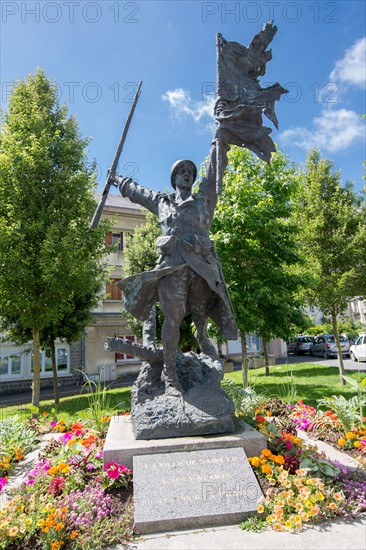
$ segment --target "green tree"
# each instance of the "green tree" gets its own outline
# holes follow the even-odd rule
[[[48,333],[58,337],[68,338],[68,332],[60,329],[71,322],[78,304],[100,289],[106,274],[106,267],[101,261],[105,251],[104,243],[105,223],[94,231],[88,226],[95,207],[93,192],[95,185],[94,166],[88,166],[85,150],[89,140],[81,138],[75,118],[68,116],[67,108],[58,103],[56,86],[47,79],[42,69],[20,81],[12,92],[0,132],[0,316],[11,332],[25,337],[31,333],[33,342],[33,371],[32,404],[38,407],[40,396],[40,345]]]
[[[155,243],[161,232],[157,216],[146,210],[146,224],[136,229],[133,238],[129,241],[125,250],[125,262],[123,266],[124,276],[128,277],[137,273],[154,269],[158,258],[158,254]],[[181,348],[195,348],[197,345],[192,328],[192,322],[190,314],[183,321],[181,325],[181,331],[179,344]],[[135,336],[142,337],[142,323],[125,310],[121,314],[126,320],[129,328]],[[157,342],[161,341],[160,335],[163,319],[163,315],[158,304],[156,317],[157,321]]]
[[[344,375],[345,374],[339,338],[338,316],[344,312],[349,297],[365,293],[365,273],[366,267],[365,244],[365,198],[360,194],[356,194],[351,181],[342,186],[340,170],[335,170],[333,161],[321,158],[320,151],[312,149],[307,156],[306,169],[303,180],[303,188],[300,196],[299,213],[303,223],[302,246],[313,274],[315,284],[309,291],[309,301],[330,317],[338,351],[340,378],[341,384],[345,384]]]
[[[262,337],[265,351],[267,342],[274,337],[281,337],[287,339],[290,333],[304,322],[299,291],[305,283],[306,279],[299,267],[300,257],[297,241],[299,228],[293,214],[293,201],[299,185],[299,178],[295,169],[281,152],[274,153],[270,165],[265,164],[248,151],[238,147],[232,147],[229,153],[229,165],[224,177],[223,192],[218,203],[212,229],[212,234],[222,263],[224,275],[228,286],[242,343],[243,373],[244,387],[248,382],[248,367],[246,359],[246,333],[256,333]]]

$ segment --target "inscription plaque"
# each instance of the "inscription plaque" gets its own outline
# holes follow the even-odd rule
[[[201,451],[164,453],[140,456],[135,456],[133,460],[134,480],[135,528],[141,534],[171,530],[238,523],[246,517],[256,514],[258,500],[263,495],[242,447]]]

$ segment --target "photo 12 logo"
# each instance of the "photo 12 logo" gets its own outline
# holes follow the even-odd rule
[[[103,20],[107,20],[114,23],[133,24],[139,23],[139,16],[140,4],[137,2],[125,2],[117,0],[113,2],[103,1],[98,2],[92,1],[71,1],[56,2],[54,1],[45,2],[19,1],[5,1],[1,2],[1,22],[5,24],[12,21],[20,22],[24,24],[31,23],[43,23],[54,24],[61,21],[70,23],[83,22],[93,24]]]
[[[84,101],[91,104],[98,103],[104,99],[108,100],[112,99],[113,103],[132,103],[138,87],[138,82],[120,82],[116,81],[112,83],[102,83],[95,81],[82,82],[69,80],[61,83],[56,83],[58,100],[66,101],[69,105],[79,101]],[[17,83],[16,81],[2,82],[1,91],[1,101],[3,104],[7,102]]]
[[[201,15],[203,24],[215,19],[222,23],[256,23],[262,20],[279,22],[280,20],[289,23],[297,23],[305,16],[310,14],[311,18],[314,23],[338,23],[339,6],[337,2],[297,2],[269,1],[259,2],[255,1],[243,2],[220,2],[206,1],[202,3]]]

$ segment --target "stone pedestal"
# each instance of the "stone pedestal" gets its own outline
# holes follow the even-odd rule
[[[239,422],[233,433],[227,434],[220,434],[197,436],[168,438],[164,439],[137,440],[133,434],[131,416],[114,416],[111,420],[106,439],[103,455],[104,463],[115,461],[128,467],[133,469],[133,457],[142,455],[168,453],[184,451],[235,448],[242,448],[248,457],[261,455],[262,449],[266,448],[266,440],[263,435],[243,422]]]

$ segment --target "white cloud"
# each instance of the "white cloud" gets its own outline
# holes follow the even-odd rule
[[[366,74],[366,36],[356,41],[352,47],[346,50],[344,57],[336,62],[335,66],[329,77],[331,81],[338,81],[354,85],[358,87],[365,88]]]
[[[322,151],[335,152],[349,147],[358,140],[365,138],[365,126],[358,114],[353,111],[345,109],[327,109],[322,111],[320,115],[313,120],[313,131],[303,127],[290,128],[280,134],[280,140],[288,144],[292,144],[307,150],[313,146],[320,148]]]
[[[189,91],[184,90],[180,87],[175,90],[168,90],[162,97],[163,101],[168,102],[172,115],[177,119],[181,119],[185,117],[192,118],[197,124],[206,122],[206,128],[208,127],[212,128],[213,118],[213,113],[215,98],[211,96],[207,96],[205,101],[198,101],[192,99]]]

